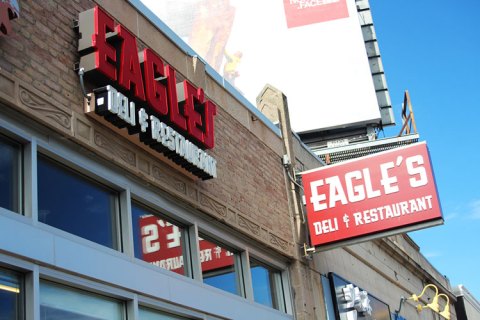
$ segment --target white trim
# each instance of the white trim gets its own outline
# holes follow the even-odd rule
[[[24,279],[25,283],[25,319],[29,319],[38,320],[40,319],[40,297],[39,290],[40,292],[39,277],[39,270],[38,266],[34,266],[32,272],[26,274]]]
[[[36,139],[34,137],[24,148],[24,159],[23,182],[24,183],[22,199],[23,203],[22,206],[24,209],[24,215],[30,217],[34,221],[38,221],[38,212],[37,169],[37,148]]]
[[[120,216],[121,226],[120,230],[121,246],[123,253],[131,257],[134,257],[134,245],[132,217],[132,208],[130,188],[129,190],[128,188],[120,193]]]

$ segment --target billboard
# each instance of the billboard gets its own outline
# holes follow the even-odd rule
[[[305,132],[328,128],[344,127],[351,124],[364,124],[379,123],[381,117],[356,7],[355,0],[264,0],[260,1],[246,0],[140,0],[163,21],[199,55],[253,104],[264,86],[269,83],[285,93],[288,99],[292,127],[295,132]]]
[[[422,142],[338,164],[323,167],[302,173],[302,180],[305,194],[307,215],[311,245],[323,249],[369,240],[388,235],[405,232],[443,223],[443,219],[428,151],[426,143]]]

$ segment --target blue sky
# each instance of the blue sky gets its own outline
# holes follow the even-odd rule
[[[475,186],[480,179],[480,153],[478,149],[480,136],[480,44],[480,0],[449,1],[445,0],[370,0],[376,31],[391,97],[398,126],[386,128],[383,135],[390,137],[398,134],[401,127],[400,113],[404,90],[408,89],[412,100],[418,130],[421,140],[428,143],[445,220],[444,225],[409,233],[411,237],[419,244],[421,251],[438,270],[450,279],[452,286],[463,284],[480,300],[480,276],[477,272],[480,261],[480,242],[477,235],[480,231],[480,188]],[[151,6],[162,6],[162,2],[149,1]]]
[[[480,180],[480,122],[480,0],[451,1],[441,0],[406,0],[402,1],[370,0],[370,3],[389,89],[397,121],[397,127],[385,129],[385,136],[396,135],[400,130],[400,112],[404,90],[409,89],[420,139],[428,144],[445,221],[444,225],[414,232],[409,234],[419,245],[421,251],[440,273],[449,277],[452,286],[463,284],[480,301],[480,276],[478,272],[480,263],[480,189],[477,185]]]

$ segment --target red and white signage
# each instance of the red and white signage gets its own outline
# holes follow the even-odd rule
[[[176,163],[203,179],[216,178],[216,160],[203,150],[214,148],[214,118],[217,112],[217,106],[205,96],[204,89],[195,87],[188,79],[178,83],[175,69],[167,64],[151,48],[140,50],[135,35],[122,25],[118,23],[97,5],[96,7],[79,14],[78,28],[79,32],[78,51],[80,55],[79,67],[87,81],[95,86],[95,113],[102,116],[118,128],[127,128],[129,135],[138,135],[140,141],[171,159]]]
[[[163,268],[184,275],[184,265],[181,236],[182,232],[178,227],[168,222],[153,215],[146,215],[139,218],[139,222],[142,245],[142,260]],[[201,239],[199,244],[200,250],[199,255],[201,266],[203,272],[224,270],[223,269],[234,266],[234,255],[229,251],[207,240]]]
[[[0,0],[0,36],[11,36],[13,31],[12,30],[12,26],[10,20],[18,18],[19,14],[19,6],[17,0]]]
[[[426,143],[419,143],[355,160],[324,167],[303,173],[302,178],[305,194],[307,214],[310,234],[311,245],[331,247],[354,243],[443,223],[443,219],[428,151]]]

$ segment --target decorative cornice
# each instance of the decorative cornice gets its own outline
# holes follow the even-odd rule
[[[102,148],[113,156],[121,159],[122,161],[131,166],[136,166],[136,157],[135,153],[129,150],[121,145],[114,142],[114,140],[107,137],[103,134],[98,131],[94,131],[94,142],[96,146]]]
[[[200,205],[213,211],[218,216],[224,219],[227,218],[227,207],[219,202],[215,200],[211,197],[202,192],[200,192]]]
[[[270,233],[270,244],[274,246],[274,247],[281,248],[286,254],[286,252],[290,252],[292,251],[288,242],[283,239],[272,233]]]
[[[25,106],[42,116],[52,120],[58,124],[66,129],[70,130],[72,121],[71,122],[72,115],[58,107],[55,107],[55,105],[45,99],[41,98],[27,89],[20,85],[19,94],[19,101]]]
[[[255,223],[251,221],[239,214],[237,219],[238,221],[238,225],[242,228],[246,230],[250,233],[257,237],[261,236],[261,227]]]

